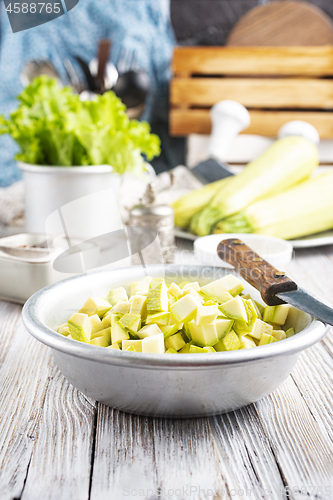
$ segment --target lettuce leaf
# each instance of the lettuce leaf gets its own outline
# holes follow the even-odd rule
[[[149,161],[160,153],[160,141],[157,135],[150,133],[149,123],[129,119],[126,113],[126,107],[112,91],[107,92],[93,101],[80,101],[79,96],[73,93],[70,87],[60,88],[56,80],[43,75],[36,78],[18,97],[20,105],[7,119],[0,115],[0,134],[10,134],[21,149],[15,159],[33,164],[65,166],[95,165],[110,164],[116,172],[123,173],[127,171],[139,174],[145,170],[144,154]]]

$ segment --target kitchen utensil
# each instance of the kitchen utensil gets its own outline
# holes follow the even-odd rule
[[[115,66],[112,62],[108,61],[106,65],[104,79],[104,91],[106,91],[112,89],[116,83],[118,79],[118,72]],[[95,58],[90,61],[89,66],[90,71],[92,76],[97,79],[98,64],[98,60]]]
[[[238,134],[249,126],[250,122],[250,117],[246,108],[238,102],[228,100],[224,100],[217,103],[211,108],[210,113],[212,124],[212,130],[210,138],[209,151],[210,158],[191,168],[191,173],[204,184],[214,182],[234,174],[227,169],[227,164],[222,163],[225,159],[228,148]]]
[[[94,76],[92,74],[90,70],[89,66],[81,57],[77,56],[75,56],[75,58],[78,62],[80,66],[85,77],[88,88],[88,90],[92,92],[96,92],[97,90],[96,80]]]
[[[229,274],[230,270],[201,266],[157,265],[148,267],[144,270],[141,266],[95,272],[66,280],[40,291],[27,302],[23,310],[23,322],[30,333],[37,339],[50,347],[59,369],[70,382],[87,396],[123,411],[146,415],[166,417],[197,417],[230,411],[253,402],[269,394],[287,378],[294,366],[300,352],[322,339],[329,329],[325,324],[314,320],[307,314],[292,308],[289,314],[297,334],[280,342],[251,349],[198,355],[161,355],[124,352],[94,346],[71,340],[53,331],[80,308],[89,295],[105,296],[110,289],[121,286],[128,287],[130,282],[142,280],[146,272],[151,276],[165,276],[166,282],[197,281],[202,285]],[[245,291],[262,303],[258,292],[245,281]]]
[[[259,5],[251,10],[237,22],[228,37],[226,44],[236,46],[291,46],[333,45],[333,24],[331,19],[321,9],[314,5],[308,3],[297,1],[277,1],[264,5]]]
[[[31,60],[26,63],[20,74],[20,79],[23,86],[27,86],[38,76],[42,75],[46,75],[53,78],[56,78],[61,86],[63,83],[58,73],[50,61],[44,60]]]
[[[146,72],[139,70],[131,70],[121,74],[120,74],[117,81],[112,89],[115,93],[123,102],[128,108],[133,108],[143,104],[148,93],[150,88],[149,78]]]
[[[0,238],[0,295],[1,299],[23,304],[27,299],[37,291],[46,286],[56,282],[69,276],[54,269],[53,263],[57,256],[68,248],[67,241],[63,235],[59,235],[50,241],[50,246],[47,251],[40,249],[40,246],[45,244],[45,234],[31,233],[24,233]],[[95,247],[91,249],[90,253],[86,252],[85,257],[86,262],[99,261],[99,248]],[[78,242],[81,240],[74,237],[73,242]]]
[[[277,270],[261,257],[257,254],[242,241],[238,239],[231,238],[221,241],[217,248],[217,252],[220,258],[233,265],[243,278],[260,291],[262,298],[270,306],[286,303],[288,303],[297,308],[308,313],[326,323],[333,325],[333,309],[322,303],[300,288],[296,283],[286,276],[285,272]]]
[[[98,61],[97,76],[100,87],[100,93],[103,93],[105,90],[104,85],[106,69],[107,64],[109,57],[111,45],[111,41],[107,39],[106,39],[99,41],[98,54]]]
[[[163,260],[164,263],[172,263],[174,260],[174,211],[168,204],[156,204],[156,193],[154,190],[154,183],[150,183],[147,187],[146,191],[141,201],[142,203],[133,207],[129,213],[129,225],[140,227],[149,227],[156,230],[159,238]],[[155,254],[155,249],[152,250]]]
[[[257,253],[265,260],[275,267],[284,269],[292,260],[293,248],[290,242],[282,239],[270,236],[266,236],[257,234],[244,234],[238,233],[232,234],[214,234],[196,239],[194,243],[194,252],[199,263],[203,265],[220,266],[227,268],[233,268],[233,266],[221,260],[216,251],[217,246],[221,240],[229,238],[240,239]]]

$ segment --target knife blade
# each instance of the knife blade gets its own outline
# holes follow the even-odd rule
[[[216,249],[219,257],[233,266],[243,278],[259,291],[265,303],[272,306],[287,303],[301,310],[306,312],[325,323],[333,325],[333,309],[324,304],[302,289],[283,272],[276,269],[263,259],[244,243],[238,239],[232,238],[221,241]]]

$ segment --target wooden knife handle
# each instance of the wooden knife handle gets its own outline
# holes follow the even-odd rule
[[[257,254],[243,242],[238,239],[233,238],[221,241],[217,248],[218,256],[223,260],[231,264],[244,279],[258,290],[260,291],[262,297],[266,304],[271,305],[283,304],[284,302],[276,296],[276,294],[298,289],[297,284],[285,275],[285,273],[277,270],[271,265]]]

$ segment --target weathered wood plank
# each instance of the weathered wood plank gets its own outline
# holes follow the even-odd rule
[[[221,456],[221,467],[223,476],[227,478],[228,485],[234,483],[234,490],[239,493],[245,492],[245,498],[261,498],[275,500],[281,500],[284,486],[276,461],[255,409],[254,405],[250,405],[245,408],[223,415],[210,418],[211,425],[216,438]]]
[[[333,108],[333,83],[329,80],[312,79],[306,78],[301,79],[293,78],[210,78],[184,78],[174,77],[170,85],[170,102],[174,105],[187,104],[191,106],[211,106],[223,99],[230,99],[238,101],[245,106],[257,108],[288,108],[329,109]]]
[[[289,497],[296,500],[303,490],[307,498],[326,499],[328,494],[319,488],[330,487],[333,494],[333,455],[332,448],[327,441],[326,433],[323,433],[305,403],[291,377],[271,395],[259,401],[255,405],[257,412],[270,443],[285,483],[290,489]]]
[[[312,124],[318,131],[322,139],[333,138],[333,112],[303,111],[286,111],[264,110],[249,110],[251,121],[250,126],[241,133],[256,134],[271,137],[276,137],[280,127],[289,121],[296,120],[303,120]],[[211,122],[209,109],[181,109],[175,108],[170,110],[169,130],[171,135],[176,136],[183,136],[191,134],[211,134]]]
[[[27,478],[23,491],[22,500],[71,500],[75,499],[84,500],[89,498],[89,492],[93,442],[95,430],[94,421],[96,403],[87,399],[84,395],[72,386],[61,374],[51,360],[50,367],[50,379],[41,415],[37,437],[34,448]]]
[[[181,74],[230,75],[262,75],[271,76],[275,75],[317,76],[328,76],[333,75],[333,50],[332,46],[310,47],[210,47],[205,46],[199,47],[188,46],[184,47],[175,47],[172,65],[173,72],[177,75]]]
[[[22,307],[18,305],[8,302],[0,301],[0,368],[3,363],[12,341],[16,326],[19,320],[21,313]]]
[[[221,498],[231,498],[226,485],[221,476],[219,458],[207,419],[175,420],[145,418],[126,414],[99,404],[94,466],[92,480],[91,500],[103,500],[108,497],[118,499],[140,497],[148,499],[187,498],[204,500],[213,496],[209,490],[220,493]]]
[[[0,429],[0,484],[1,500],[9,500],[20,497],[26,477],[37,433],[37,428],[49,381],[49,371],[50,355],[46,347],[35,340],[26,332],[21,321],[15,326],[15,332],[9,349],[0,370],[0,406],[1,410]]]

